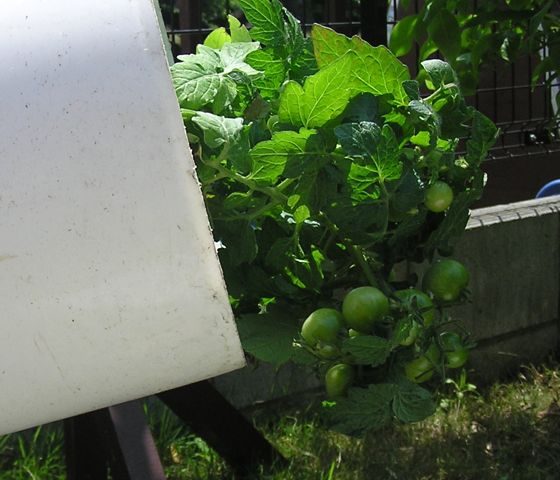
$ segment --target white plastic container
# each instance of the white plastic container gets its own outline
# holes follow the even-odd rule
[[[244,360],[169,72],[153,0],[119,0],[88,2],[69,0],[29,0],[25,2],[2,2],[0,20],[0,355],[0,435],[152,394],[242,367]]]

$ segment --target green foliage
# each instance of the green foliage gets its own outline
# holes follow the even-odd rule
[[[430,392],[411,382],[403,380],[396,383],[380,383],[370,385],[366,388],[351,388],[346,398],[339,400],[335,403],[327,402],[327,417],[335,430],[350,435],[362,435],[366,432],[379,429],[386,425],[394,418],[406,423],[416,422],[426,418],[435,412],[435,405]]]
[[[358,37],[349,38],[319,24],[312,27],[310,38],[305,38],[297,20],[276,0],[240,0],[251,27],[248,31],[230,18],[230,31],[216,30],[194,54],[179,57],[180,62],[172,67],[173,80],[183,113],[216,241],[222,245],[218,252],[246,351],[260,359],[278,365],[289,361],[315,363],[320,372],[330,366],[320,354],[297,340],[302,321],[318,307],[339,308],[342,292],[361,285],[377,286],[390,299],[397,287],[387,279],[394,265],[401,262],[429,260],[438,253],[449,254],[467,222],[469,206],[482,194],[481,163],[496,136],[496,129],[488,119],[465,103],[450,64],[434,60],[424,62],[424,75],[433,91],[427,98],[420,95],[420,82],[411,78],[408,70],[386,47],[373,47]],[[392,392],[388,403],[369,412],[365,425],[371,426],[375,418],[415,421],[429,414],[427,397],[415,386],[406,386],[389,378],[415,352],[398,345],[392,333],[401,315],[422,316],[417,312],[404,312],[403,307],[389,313],[369,335],[353,338],[341,331],[339,344],[319,346],[336,360],[360,366],[359,389],[331,411],[352,411],[379,389]],[[423,202],[427,187],[438,179],[452,187],[455,199],[449,209],[439,213],[429,212]],[[470,133],[465,156],[456,153],[460,137]],[[434,327],[418,340],[426,342],[439,331]],[[354,424],[349,430],[364,431]]]
[[[63,431],[57,424],[39,427],[20,433],[7,435],[0,437],[0,479],[5,480],[46,479],[61,480],[66,478],[64,462],[63,441]]]
[[[359,365],[364,365],[377,366],[386,362],[391,350],[391,345],[389,341],[382,337],[366,335],[361,335],[349,338],[344,340],[342,348],[344,352],[352,356],[355,363]]]
[[[240,336],[244,339],[243,347],[249,353],[262,360],[277,365],[283,364],[292,359],[297,355],[297,351],[292,348],[293,339],[297,336],[298,330],[293,321],[290,321],[289,316],[278,313],[270,313],[266,314],[246,314],[240,316],[237,323]]]
[[[420,55],[422,61],[438,50],[455,70],[460,80],[463,91],[472,95],[478,82],[479,74],[483,67],[497,61],[513,62],[521,56],[529,54],[541,59],[534,71],[532,81],[533,85],[540,81],[551,82],[558,78],[560,71],[560,18],[557,1],[551,0],[492,0],[479,3],[467,1],[447,0],[426,0],[417,14],[405,17],[398,22],[392,31],[389,44],[392,51],[398,56],[406,55],[412,48],[415,42],[421,46]]]

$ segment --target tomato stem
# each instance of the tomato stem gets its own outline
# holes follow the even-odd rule
[[[379,282],[373,272],[365,258],[362,251],[357,247],[346,240],[344,240],[344,243],[353,255],[358,265],[362,270],[367,279],[370,284],[375,287],[380,288]]]

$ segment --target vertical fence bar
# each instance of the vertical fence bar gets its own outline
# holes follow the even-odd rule
[[[361,35],[363,39],[374,45],[387,45],[387,9],[388,4],[386,0],[361,0]]]

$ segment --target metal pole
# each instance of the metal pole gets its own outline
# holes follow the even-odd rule
[[[388,4],[387,0],[361,0],[361,35],[363,39],[376,46],[379,45],[387,45],[387,12]]]

